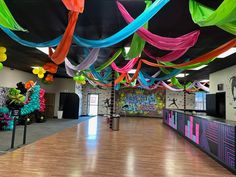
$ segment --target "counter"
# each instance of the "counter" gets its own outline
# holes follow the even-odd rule
[[[188,113],[183,111],[175,110],[163,109],[163,123],[167,125],[176,131],[181,135],[191,142],[196,146],[205,152],[219,162],[232,171],[236,173],[236,157],[235,159],[236,153],[236,149],[235,151],[236,145],[235,141],[236,135],[236,121],[229,121],[221,119],[214,117],[202,115]]]

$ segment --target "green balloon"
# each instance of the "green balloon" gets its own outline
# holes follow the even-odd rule
[[[74,81],[78,81],[79,80],[79,76],[77,75],[73,77],[73,79]]]
[[[24,103],[25,99],[25,96],[24,96],[20,94],[19,97],[20,102]]]
[[[79,81],[83,82],[83,80],[84,82],[86,78],[84,77],[86,76],[81,75],[79,77]]]
[[[1,62],[0,64],[0,70],[4,69],[3,68],[3,64]]]

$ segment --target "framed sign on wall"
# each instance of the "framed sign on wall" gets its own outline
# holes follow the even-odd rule
[[[223,85],[224,86],[223,84],[218,84],[217,87],[218,92],[219,91],[223,91],[224,89]]]

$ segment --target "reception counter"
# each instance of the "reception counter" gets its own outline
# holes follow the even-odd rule
[[[175,110],[163,109],[163,123],[167,125],[176,131],[199,148],[215,159],[229,169],[234,172],[236,172],[236,157],[235,159],[236,153],[236,144],[235,140],[236,136],[236,122],[224,120],[209,116],[188,113],[186,112]]]

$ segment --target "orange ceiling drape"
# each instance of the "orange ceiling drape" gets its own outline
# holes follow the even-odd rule
[[[135,72],[132,78],[126,77],[127,82],[129,83],[134,81],[138,76],[138,74],[141,68],[142,64],[143,63],[150,66],[155,67],[175,68],[179,68],[194,64],[205,62],[212,59],[212,58],[216,58],[219,55],[225,52],[231,48],[236,46],[236,38],[233,39],[217,48],[203,55],[192,60],[188,62],[183,63],[174,65],[172,66],[168,66],[151,62],[144,59],[141,59],[139,62]]]
[[[83,13],[84,9],[84,5],[85,1],[83,0],[62,0],[62,1],[68,10],[77,12],[82,13]]]
[[[63,63],[69,51],[73,38],[73,36],[78,18],[79,13],[82,13],[84,9],[84,0],[62,0],[62,1],[68,10],[70,10],[69,15],[68,13],[69,19],[69,21],[65,32],[62,39],[56,49],[55,52],[51,52],[51,54],[49,54],[49,56],[52,60],[55,63],[59,65],[59,64]]]

